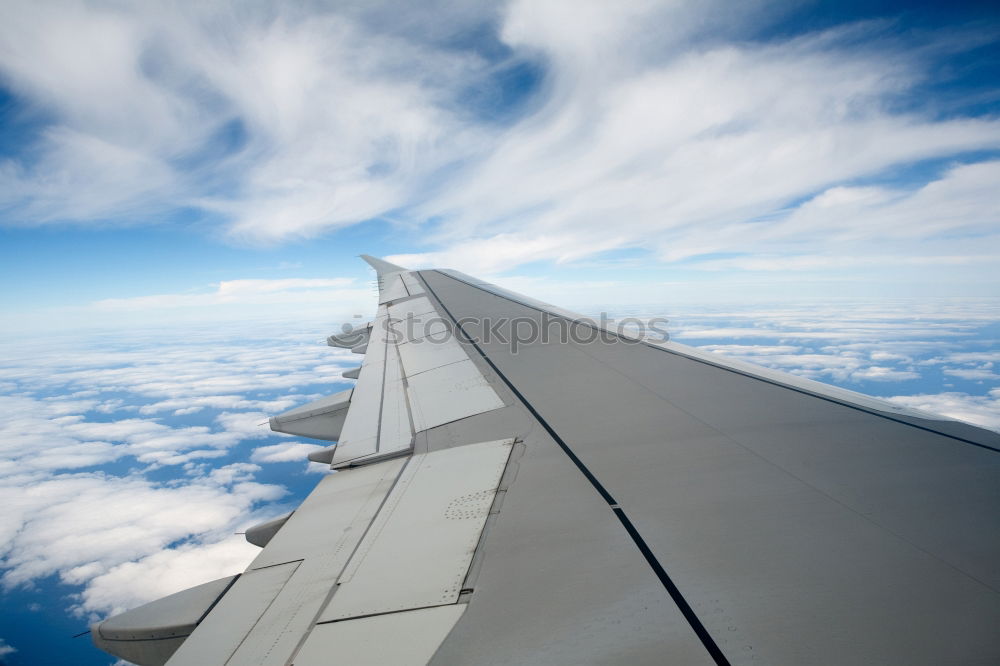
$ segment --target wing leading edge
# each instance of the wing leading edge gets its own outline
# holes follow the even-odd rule
[[[293,514],[247,532],[263,550],[243,574],[194,588],[93,626],[94,641],[103,649],[141,664],[317,664],[330,662],[423,664],[618,663],[995,663],[1000,656],[1000,482],[1000,435],[666,342],[639,341],[610,330],[607,335],[539,336],[515,346],[488,331],[499,319],[586,333],[601,327],[579,316],[452,271],[414,271],[365,255],[379,277],[379,307],[372,324],[328,339],[364,355],[353,389],[271,418],[272,429],[336,442],[317,457],[335,468]]]

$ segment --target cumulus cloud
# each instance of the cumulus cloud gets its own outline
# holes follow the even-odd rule
[[[318,445],[296,442],[285,443],[260,447],[254,449],[251,456],[252,461],[262,463],[285,462],[300,462],[306,460],[309,453],[322,449],[323,445]]]
[[[138,409],[140,414],[154,414],[167,411],[177,415],[183,415],[196,413],[206,409],[260,409],[270,413],[279,413],[293,406],[297,401],[291,397],[272,400],[249,400],[243,396],[234,394],[224,395],[196,396],[181,398],[174,398],[144,405]],[[107,406],[106,411],[115,411],[122,404],[111,401]],[[98,410],[105,411],[103,406]]]
[[[232,533],[288,510],[280,501],[289,493],[285,487],[255,479],[261,470],[241,444],[284,438],[266,428],[268,414],[317,397],[340,370],[339,353],[322,345],[318,335],[296,334],[274,337],[265,331],[243,329],[205,333],[164,328],[149,336],[140,332],[74,336],[73,345],[60,338],[26,340],[9,346],[0,360],[0,375],[11,388],[0,400],[6,418],[0,424],[0,502],[6,508],[0,526],[0,581],[6,590],[50,577],[81,589],[72,597],[74,612],[95,618],[213,578],[242,571],[257,550]],[[313,388],[302,394],[296,386]]]
[[[96,391],[83,400],[61,401],[52,408],[73,414],[74,402],[89,408],[94,405],[96,396],[124,391],[156,399],[141,406],[147,414],[202,405],[235,409],[257,409],[283,405],[290,400],[299,400],[294,388],[345,382],[339,375],[344,370],[357,364],[357,357],[348,350],[330,348],[322,344],[327,329],[315,329],[311,335],[253,333],[231,326],[202,337],[193,332],[174,329],[175,337],[164,329],[145,339],[139,333],[126,344],[122,338],[104,337],[101,344],[81,349],[49,344],[42,348],[26,347],[31,363],[14,360],[0,365],[0,380],[15,382],[23,389],[35,391],[57,387],[71,393],[81,389]],[[276,397],[258,395],[273,390],[280,390],[288,394]],[[124,348],[114,349],[121,342]]]
[[[62,407],[55,401],[16,396],[0,396],[0,405],[9,416],[0,426],[0,453],[4,454],[0,466],[0,475],[23,473],[34,470],[59,470],[89,467],[111,462],[128,455],[139,462],[153,465],[180,464],[193,458],[218,457],[245,438],[260,436],[242,424],[232,429],[212,430],[206,426],[172,427],[151,419],[128,418],[113,422],[93,421],[80,414],[59,415]]]
[[[8,644],[4,639],[0,638],[0,657],[1,657],[17,652],[16,648]]]
[[[920,374],[911,370],[895,370],[887,367],[879,366],[872,366],[856,371],[851,375],[853,379],[859,380],[880,381],[884,382],[910,380],[919,378]]]
[[[35,481],[27,488],[10,476],[0,488],[0,496],[8,510],[3,526],[3,564],[6,571],[1,579],[5,587],[20,585],[37,578],[58,573],[64,582],[82,584],[112,566],[157,552],[177,541],[231,529],[244,519],[256,503],[278,499],[286,492],[281,487],[253,482],[247,473],[254,470],[238,464],[222,467],[205,476],[176,487],[151,481],[139,475],[116,477],[103,474],[62,474]]]
[[[941,371],[945,374],[969,380],[989,380],[993,381],[1000,380],[1000,376],[990,368],[945,368]]]
[[[906,395],[889,397],[889,399],[902,405],[980,425],[1000,431],[1000,389],[993,389],[986,395],[972,395],[961,392],[949,392],[934,394]]]
[[[81,612],[107,614],[117,613],[211,580],[240,573],[260,551],[238,534],[202,544],[186,544],[173,548],[158,551],[136,560],[124,562],[106,569],[90,580],[79,597],[78,608]]]

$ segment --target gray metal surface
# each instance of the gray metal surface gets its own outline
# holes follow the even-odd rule
[[[229,576],[196,586],[154,601],[107,620],[97,626],[102,638],[114,640],[127,640],[160,639],[172,636],[183,636],[190,633],[210,608],[235,580],[236,576]]]
[[[183,642],[167,663],[171,666],[204,666],[210,664],[226,664],[231,657],[298,567],[298,561],[247,572],[240,577],[199,625],[198,629]]]
[[[136,608],[95,625],[91,629],[92,639],[96,646],[109,653],[137,664],[156,666],[166,663],[217,601],[230,588],[237,576],[230,576],[187,589]]]
[[[610,529],[604,536],[606,548],[645,544],[729,663],[973,663],[991,664],[1000,662],[1000,458],[995,451],[926,428],[920,427],[650,346],[619,343],[532,343],[513,353],[506,344],[481,344],[481,350],[581,465],[570,469],[593,503],[585,512],[593,518],[609,514],[606,492],[636,529],[636,543]],[[594,572],[571,579],[536,577],[522,550],[534,551],[542,561],[559,552],[562,567],[582,566],[589,553],[567,554],[565,544],[583,535],[575,531],[581,490],[569,494],[544,473],[558,461],[533,458],[547,447],[526,440],[527,452],[484,547],[484,565],[468,610],[438,653],[434,663],[556,663],[543,651],[517,652],[531,630],[515,609],[530,609],[539,597],[574,596],[598,579]],[[433,271],[420,275],[454,317],[541,317],[539,311]],[[602,618],[623,616],[612,595],[602,603],[581,597],[579,606]],[[630,648],[640,650],[656,638],[638,631],[630,635]],[[632,663],[627,657],[594,654],[591,663]],[[565,638],[549,625],[540,638],[562,646]],[[594,643],[615,639],[613,628],[597,626]],[[638,626],[648,611],[635,611],[625,623]],[[655,578],[632,594],[651,593],[659,584]],[[530,590],[508,582],[529,577]],[[561,609],[534,618],[560,618]],[[546,529],[561,537],[546,541]],[[525,530],[537,538],[523,542]]]
[[[317,621],[324,622],[457,603],[463,582],[507,462],[513,441],[508,439],[481,443],[412,456],[361,543],[337,580],[337,590]]]
[[[345,472],[324,476],[306,500],[297,508],[250,565],[250,570],[263,568],[294,561],[318,558],[329,563],[323,566],[330,570],[325,574],[334,579],[361,537],[356,528],[359,521],[364,527],[378,509],[402,468],[404,461],[396,460]]]
[[[246,529],[245,537],[248,542],[261,548],[264,548],[287,521],[292,514],[290,512],[277,518],[253,526]]]
[[[481,547],[479,574],[464,584],[473,589],[466,612],[430,663],[438,665],[498,664],[709,664],[713,662],[607,505],[548,436],[535,425],[526,423],[524,435],[525,454],[515,462],[518,469]],[[475,430],[476,419],[487,420],[491,414],[486,414],[442,428],[459,431],[440,438],[463,437],[463,431]]]
[[[465,609],[462,603],[316,625],[295,659],[294,666],[329,666],[334,663],[354,666],[422,666],[427,663]]]
[[[298,560],[295,571],[246,635],[227,663],[231,665],[282,666],[294,661],[296,650],[314,624],[318,613],[330,597],[339,574],[374,517],[396,478],[403,461],[399,460],[327,476],[251,566],[250,575],[287,565],[271,565],[285,558]]]
[[[331,441],[336,441],[339,437],[350,406],[353,389],[348,389],[285,412],[268,420],[271,431]]]

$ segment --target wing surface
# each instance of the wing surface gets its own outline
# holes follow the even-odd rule
[[[335,468],[293,514],[247,531],[264,550],[242,575],[190,590],[94,626],[98,646],[142,664],[505,664],[998,663],[1000,649],[1000,434],[673,344],[634,339],[570,313],[452,271],[412,271],[366,256],[379,275],[380,303],[373,323],[328,340],[364,354],[353,389],[272,418],[271,428],[337,442],[315,456]]]

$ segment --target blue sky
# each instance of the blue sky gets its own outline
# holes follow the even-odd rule
[[[327,333],[374,310],[372,273],[355,255],[373,253],[411,267],[450,266],[581,312],[669,316],[675,339],[922,408],[998,427],[1000,282],[1000,13],[987,2],[619,2],[535,0],[484,2],[119,3],[110,0],[4,1],[0,43],[0,388],[6,414],[0,491],[19,501],[0,524],[3,583],[0,662],[47,663],[66,630],[108,612],[238,568],[249,550],[230,534],[304,496],[317,477],[303,463],[309,443],[272,435],[256,426],[266,415],[340,388],[338,369],[353,360],[320,344]],[[198,526],[149,514],[196,505],[209,508]],[[88,538],[116,522],[128,525],[131,547]],[[76,640],[74,663],[109,663]],[[67,502],[81,506],[71,522],[60,516]],[[146,512],[128,510],[139,497]]]
[[[391,3],[309,3],[236,10],[224,3],[129,6],[115,2],[10,3],[0,38],[0,278],[17,289],[5,289],[0,313],[11,325],[56,306],[85,306],[104,299],[205,290],[226,279],[364,277],[364,268],[347,259],[361,252],[396,256],[413,266],[445,265],[489,275],[681,283],[683,295],[699,294],[701,284],[764,285],[753,296],[823,295],[831,289],[890,295],[986,296],[997,293],[998,208],[993,186],[1000,176],[1000,20],[988,3],[794,2],[702,3],[434,2],[416,7]],[[77,311],[72,323],[108,315]],[[67,321],[64,311],[46,321]]]

